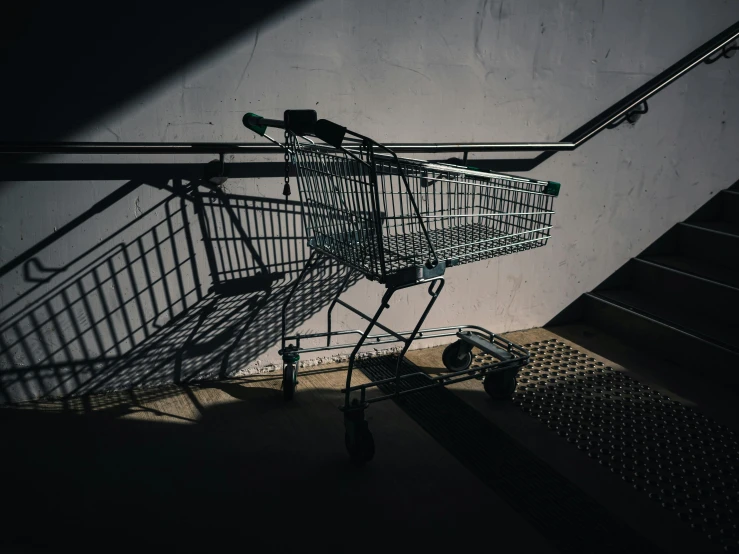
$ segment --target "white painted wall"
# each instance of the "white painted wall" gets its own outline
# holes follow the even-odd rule
[[[328,0],[305,3],[231,42],[67,138],[98,141],[258,141],[242,124],[241,117],[247,110],[278,119],[285,108],[307,108],[380,141],[547,141],[561,138],[739,18],[738,1],[665,0],[379,1]],[[261,292],[219,303],[209,315],[202,312],[210,278],[200,230],[191,204],[184,205],[189,221],[183,223],[179,199],[155,206],[167,193],[145,184],[37,254],[39,265],[58,270],[44,273],[35,265],[21,266],[0,278],[2,349],[0,359],[1,401],[68,392],[155,384],[219,374],[224,350],[239,339],[224,373],[263,367],[277,362],[279,299],[306,253],[302,242],[278,241],[293,250],[291,271],[267,299]],[[428,326],[463,323],[478,324],[499,332],[534,327],[543,324],[739,176],[739,66],[736,58],[698,69],[651,100],[649,114],[636,125],[602,133],[576,152],[556,154],[530,176],[562,182],[552,239],[547,247],[449,270],[446,289],[427,321]],[[127,181],[12,181],[0,174],[0,263],[4,266]],[[209,161],[212,157],[88,156],[43,156],[43,163],[153,163],[152,175],[161,176],[161,164]],[[270,199],[280,197],[280,179],[231,179],[225,186],[230,193]],[[399,297],[385,320],[398,328],[411,327],[420,312],[423,289]],[[344,297],[372,311],[383,289],[361,280]],[[324,316],[318,313],[298,326],[303,331],[324,329]],[[166,277],[169,285],[147,284],[146,275],[164,274],[183,263]],[[164,242],[160,249],[137,257],[155,237]],[[337,325],[357,326],[357,320],[337,312]],[[101,255],[105,264],[95,273],[86,264]],[[317,309],[324,305],[319,288],[309,292]],[[184,226],[191,232],[195,256],[188,254]],[[129,267],[114,282],[104,282],[107,273]],[[271,305],[248,321],[261,300]],[[201,348],[181,348],[188,338]],[[46,283],[28,282],[38,276],[50,277]],[[235,162],[275,160],[240,157]],[[201,313],[203,328],[192,332]],[[279,261],[279,252],[264,257]],[[254,264],[240,258],[241,268]],[[181,312],[180,322],[167,324]]]

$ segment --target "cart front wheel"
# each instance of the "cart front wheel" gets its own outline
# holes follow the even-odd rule
[[[457,340],[457,341],[447,346],[443,351],[442,358],[444,365],[449,371],[462,371],[467,369],[471,365],[473,357],[471,352],[468,352],[460,357],[460,350],[462,347],[462,340]]]
[[[283,379],[282,384],[284,400],[288,401],[293,399],[297,383],[297,366],[293,364],[287,364],[283,371]]]
[[[498,372],[490,373],[486,375],[483,381],[484,389],[492,399],[498,400],[509,399],[515,390],[517,383],[516,372],[500,371]]]
[[[365,425],[356,429],[354,433],[345,432],[345,444],[350,457],[351,462],[356,465],[363,465],[372,460],[375,453],[375,447],[373,435]]]

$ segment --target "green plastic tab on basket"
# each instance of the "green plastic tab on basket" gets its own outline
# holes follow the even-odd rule
[[[267,126],[263,125],[259,125],[255,124],[252,120],[259,120],[262,116],[252,113],[247,113],[243,118],[243,122],[245,126],[254,132],[263,137],[266,132]]]
[[[549,181],[546,188],[543,193],[550,195],[555,196],[555,197],[559,195],[561,184],[557,182]]]

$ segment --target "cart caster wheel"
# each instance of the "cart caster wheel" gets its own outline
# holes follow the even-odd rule
[[[293,364],[287,364],[283,371],[283,382],[282,380],[283,396],[284,400],[288,401],[293,399],[297,383],[297,366]]]
[[[372,460],[375,453],[375,446],[373,436],[366,425],[357,429],[353,434],[348,431],[345,432],[345,444],[350,457],[351,462],[356,465],[363,465]]]
[[[473,357],[471,351],[466,353],[460,360],[459,355],[459,351],[463,344],[461,340],[458,340],[453,343],[448,345],[444,350],[442,354],[442,360],[446,368],[450,371],[459,371],[466,370],[471,365]]]
[[[486,375],[483,381],[484,389],[490,397],[496,400],[500,400],[509,399],[516,389],[517,382],[515,373],[503,372],[496,372]]]

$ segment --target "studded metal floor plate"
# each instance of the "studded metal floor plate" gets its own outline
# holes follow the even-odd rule
[[[524,345],[531,353],[531,363],[522,370],[513,400],[525,412],[535,417],[607,470],[619,475],[625,482],[675,514],[698,532],[706,533],[710,540],[722,545],[729,552],[739,552],[739,487],[738,483],[739,447],[737,434],[703,414],[664,395],[556,339]],[[485,362],[484,357],[477,357],[476,363]]]
[[[428,433],[510,506],[528,520],[537,531],[562,553],[597,552],[601,553],[658,552],[657,548],[614,517],[582,491],[492,423],[488,419],[451,391],[443,388],[434,388],[402,397],[397,404]],[[374,381],[394,376],[396,358],[388,355],[357,360],[357,368]],[[428,384],[428,377],[419,375],[403,380],[403,388]],[[401,369],[402,374],[416,373],[418,369],[406,360]],[[391,392],[388,387],[380,386],[382,392]]]

